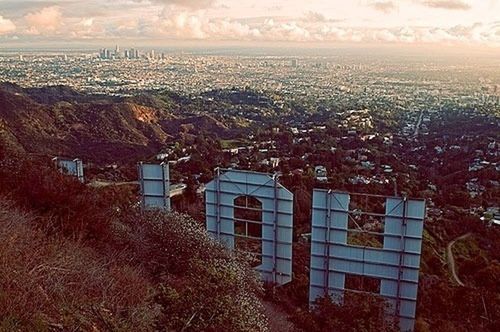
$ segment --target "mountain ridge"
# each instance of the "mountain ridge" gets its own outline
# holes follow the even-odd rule
[[[229,128],[221,122],[209,115],[180,114],[178,105],[157,100],[154,96],[143,95],[125,98],[85,95],[66,87],[57,86],[37,89],[25,89],[11,83],[0,83],[0,137],[8,144],[23,153],[76,156],[98,162],[108,162],[148,157],[157,152],[182,132],[190,129],[205,130],[220,134],[228,132]]]

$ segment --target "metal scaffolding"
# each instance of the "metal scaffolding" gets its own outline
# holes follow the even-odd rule
[[[345,288],[346,275],[372,278],[380,281],[380,289],[378,294],[389,302],[389,314],[397,316],[403,331],[413,331],[416,306],[423,226],[425,211],[425,201],[396,197],[385,197],[377,195],[353,194],[315,189],[313,195],[312,233],[311,239],[310,300],[311,305],[319,297],[327,295],[342,303],[345,291],[354,291]],[[385,201],[385,213],[376,213],[350,209],[350,198],[355,195],[371,197],[383,197]],[[356,234],[363,233],[383,237],[383,247],[379,248],[361,245],[348,245],[348,236],[351,232]],[[371,218],[383,218],[384,228],[383,233],[364,230],[359,226],[354,216],[367,216]],[[355,225],[355,229],[348,229],[350,219]]]
[[[281,185],[278,181],[278,174],[272,175],[265,173],[237,170],[216,169],[216,178],[206,185],[206,219],[208,232],[231,249],[235,249],[235,238],[242,235],[235,234],[235,199],[242,196],[253,197],[261,203],[262,223],[261,250],[262,264],[256,267],[260,273],[263,280],[279,285],[287,284],[292,278],[292,244],[293,222],[293,194]]]
[[[82,160],[78,159],[72,159],[56,157],[52,159],[57,169],[64,174],[67,174],[76,177],[81,183],[85,182],[84,173],[84,169]]]
[[[170,211],[171,207],[170,196],[170,186],[169,165],[167,161],[160,164],[153,164],[140,162],[138,165],[138,169],[141,197],[141,206],[143,210],[152,209],[163,209]]]

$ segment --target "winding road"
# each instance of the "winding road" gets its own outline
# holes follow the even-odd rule
[[[453,250],[452,252],[453,247],[457,241],[460,241],[465,239],[472,235],[472,233],[467,233],[451,241],[447,246],[447,262],[449,270],[453,278],[457,284],[461,286],[465,286],[465,285],[460,279],[456,271],[456,267],[455,260],[453,254]]]
[[[419,118],[418,118],[414,133],[414,138],[417,138],[419,134],[420,129],[423,119],[424,114],[424,110],[421,110],[420,113]]]

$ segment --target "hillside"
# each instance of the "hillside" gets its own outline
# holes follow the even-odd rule
[[[207,94],[207,99],[168,92],[147,93],[125,98],[85,95],[60,87],[25,89],[5,84],[0,87],[0,140],[5,150],[0,152],[0,214],[3,218],[5,252],[29,242],[43,255],[32,262],[59,261],[42,250],[47,246],[67,253],[67,245],[114,284],[114,277],[106,262],[115,262],[117,271],[130,269],[134,280],[115,280],[143,292],[127,302],[131,312],[103,301],[104,311],[123,316],[124,324],[136,324],[130,314],[149,313],[144,326],[168,326],[173,330],[210,330],[217,324],[236,324],[235,331],[244,330],[238,319],[253,327],[264,321],[231,307],[219,309],[229,304],[253,312],[261,312],[261,288],[243,262],[208,241],[202,227],[205,208],[199,189],[214,177],[214,167],[236,167],[266,172],[282,171],[281,183],[295,193],[294,207],[293,282],[265,294],[265,306],[269,317],[277,319],[269,327],[293,325],[305,331],[376,331],[393,329],[378,314],[384,304],[375,298],[358,297],[341,307],[325,300],[311,313],[308,305],[310,244],[306,241],[311,225],[311,193],[314,188],[328,187],[346,191],[391,195],[395,190],[410,197],[422,197],[428,201],[420,268],[416,331],[498,331],[500,327],[500,229],[479,220],[484,207],[497,206],[499,196],[498,157],[498,125],[483,117],[464,117],[451,111],[445,113],[452,125],[438,121],[428,124],[433,133],[412,141],[397,135],[348,135],[326,111],[309,124],[307,114],[297,120],[308,124],[297,134],[290,133],[291,124],[276,124],[267,102],[258,113],[254,107],[254,93],[216,92]],[[166,151],[173,160],[185,159],[171,168],[172,181],[186,183],[186,193],[172,199],[175,210],[187,213],[198,221],[182,215],[141,215],[137,209],[137,192],[131,187],[88,188],[53,171],[49,156],[65,154],[85,158],[87,178],[114,181],[136,181],[135,161]],[[314,180],[314,165],[325,165],[333,176],[329,185]],[[249,310],[235,295],[235,287],[245,284],[253,302]],[[13,260],[5,259],[5,269],[29,280],[32,268],[20,271]],[[55,290],[53,301],[71,291],[72,282],[61,277],[61,289]],[[223,317],[234,316],[230,321],[207,321],[207,315],[218,315],[217,309]],[[89,306],[101,296],[97,291],[96,297],[77,302],[77,306]],[[394,184],[387,181],[386,165],[390,165]],[[119,170],[96,164],[115,161]],[[469,170],[470,165],[488,165],[478,172]],[[387,127],[384,121],[373,131],[384,133]],[[45,303],[38,308],[43,317],[56,314],[44,311]],[[270,158],[280,158],[278,167],[270,166]],[[251,125],[247,127],[236,125],[243,117]],[[363,166],[365,160],[373,160],[373,170]],[[351,181],[360,177],[370,181],[364,184]],[[20,220],[22,228],[13,227],[11,220]],[[22,314],[6,305],[12,316]],[[478,195],[472,196],[469,187],[477,187]],[[464,128],[468,138],[452,128]],[[118,283],[115,288],[118,298],[123,290]],[[240,147],[237,152],[223,151],[229,147]],[[51,269],[39,278],[52,278]],[[80,265],[73,268],[87,278]],[[74,315],[88,315],[70,307]],[[122,326],[120,321],[112,321],[117,330]],[[19,261],[31,264],[25,257],[18,256]],[[27,289],[27,298],[38,290]],[[397,114],[388,118],[396,125]],[[192,237],[187,239],[183,234],[192,231]],[[230,279],[237,284],[222,284]],[[5,287],[16,287],[6,281]],[[223,298],[215,297],[222,291]]]
[[[23,89],[17,86],[5,83],[0,85],[0,136],[8,144],[23,152],[44,155],[76,156],[96,162],[128,161],[148,157],[156,153],[181,132],[196,130],[202,130],[223,135],[229,131],[228,127],[216,119],[205,115],[184,114],[178,111],[179,107],[175,102],[167,103],[152,96],[140,96],[132,98],[123,98],[83,95],[65,87],[49,87],[41,89]]]
[[[267,331],[267,323],[260,297],[263,291],[256,274],[243,260],[212,240],[198,223],[185,215],[161,213],[141,213],[135,206],[135,194],[118,188],[100,189],[88,187],[47,167],[48,161],[43,158],[27,159],[5,148],[0,142],[0,331],[219,331],[225,329],[232,331]]]

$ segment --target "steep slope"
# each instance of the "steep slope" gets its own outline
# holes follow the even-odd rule
[[[78,104],[62,101],[52,104],[41,104],[36,102],[27,94],[13,88],[5,89],[0,88],[0,135],[5,141],[23,151],[30,153],[65,155],[76,155],[98,161],[108,161],[126,159],[132,155],[139,156],[147,156],[154,152],[171,137],[159,123],[176,119],[172,115],[165,111],[131,103],[110,101]]]
[[[208,115],[195,115],[193,116],[189,116],[181,119],[177,119],[172,121],[163,121],[162,124],[165,128],[171,132],[180,132],[180,131],[192,133],[197,133],[203,130],[211,133],[215,133],[221,136],[230,129],[227,126],[212,116]]]
[[[239,130],[235,124],[228,124],[206,113],[201,105],[186,105],[186,99],[182,105],[170,97],[144,94],[127,98],[87,95],[60,86],[26,89],[7,83],[0,83],[0,137],[12,148],[29,154],[76,156],[98,163],[105,163],[118,161],[135,161],[155,154],[168,142],[180,137],[179,133],[190,133],[195,135],[203,131],[224,137]],[[183,108],[196,109],[196,114],[185,112]]]
[[[10,144],[17,147],[22,150],[33,152],[45,152],[39,151],[40,147],[51,146],[52,149],[57,149],[62,147],[58,143],[58,131],[54,120],[45,107],[36,103],[17,92],[2,90],[0,88],[0,135]]]
[[[0,331],[236,331],[267,331],[267,322],[260,300],[263,294],[262,286],[255,272],[243,259],[212,239],[200,224],[189,216],[158,211],[142,211],[136,207],[137,195],[128,189],[114,187],[92,188],[54,170],[47,158],[26,158],[6,151],[0,140]]]

